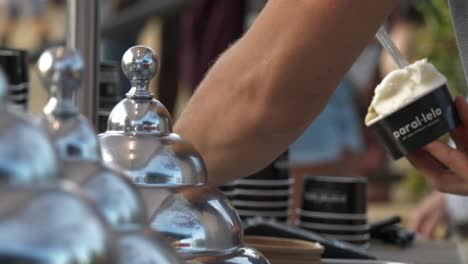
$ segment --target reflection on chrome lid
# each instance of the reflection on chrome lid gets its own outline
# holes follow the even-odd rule
[[[112,236],[109,228],[99,214],[96,208],[72,186],[62,184],[53,186],[41,187],[37,186],[31,187],[12,187],[0,189],[0,242],[0,252],[14,258],[22,259],[24,258],[33,260],[37,263],[81,264],[102,263],[113,263],[115,255]]]
[[[180,264],[185,263],[182,259],[170,245],[160,235],[153,231],[145,228],[145,229],[130,230],[119,232],[117,236],[117,243],[118,255],[117,253],[118,264],[146,264],[150,263],[165,264]]]

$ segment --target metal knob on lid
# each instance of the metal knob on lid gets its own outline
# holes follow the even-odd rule
[[[11,112],[6,106],[7,83],[4,75],[0,72],[0,158],[0,185],[35,185],[43,183],[48,183],[57,179],[60,173],[60,166],[55,152],[47,135],[37,127],[33,123],[28,117]]]
[[[134,46],[126,51],[123,56],[121,64],[122,70],[127,78],[130,80],[132,86],[130,91],[126,94],[127,98],[134,99],[153,98],[152,93],[148,90],[149,82],[157,73],[159,69],[159,61],[155,52],[150,48],[143,46]]]
[[[78,52],[64,47],[51,47],[42,53],[38,61],[38,69],[40,78],[45,89],[47,89],[51,97],[45,109],[45,113],[53,113],[63,115],[75,114],[78,112],[78,108],[73,104],[73,96],[76,90],[80,88],[82,82],[83,70],[83,60]]]
[[[98,142],[96,138],[94,129],[85,117],[79,113],[79,109],[75,105],[73,101],[76,92],[80,87],[82,82],[83,66],[83,61],[79,53],[71,49],[63,47],[52,47],[43,52],[38,61],[38,68],[39,76],[45,89],[49,92],[50,98],[43,111],[43,114],[40,119],[40,126],[46,130],[50,136],[61,158],[94,160],[96,161],[100,159],[100,151]]]
[[[115,133],[130,132],[144,132],[160,134],[166,134],[172,132],[172,121],[168,111],[158,100],[154,99],[153,95],[149,90],[149,84],[151,79],[157,74],[159,66],[158,58],[156,54],[152,49],[142,46],[134,46],[126,51],[123,56],[121,65],[124,73],[131,83],[131,89],[126,95],[127,98],[118,103],[112,111],[109,117],[107,131]]]

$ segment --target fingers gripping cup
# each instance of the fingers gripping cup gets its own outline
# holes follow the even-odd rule
[[[365,121],[366,125],[374,131],[390,152],[394,159],[398,159],[412,152],[417,150],[452,130],[458,125],[459,119],[446,83],[446,79],[426,58],[404,68],[393,71],[376,87],[375,94],[368,111]]]

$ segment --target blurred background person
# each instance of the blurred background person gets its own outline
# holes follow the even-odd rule
[[[364,145],[361,127],[361,120],[355,99],[354,89],[349,80],[345,79],[340,84],[322,112],[306,130],[296,142],[290,146],[289,153],[289,163],[291,167],[291,172],[294,179],[293,190],[293,208],[300,208],[301,206],[304,177],[309,175],[316,176],[358,176],[363,175],[362,156],[364,152]],[[292,221],[296,218],[293,214]],[[294,215],[295,210],[292,210]]]
[[[147,20],[143,20],[143,21],[127,27],[120,33],[101,37],[101,58],[104,60],[119,62],[121,59],[123,53],[130,47],[136,45],[139,35]],[[135,5],[140,1],[136,0],[100,0],[100,16],[101,20],[111,17],[115,17],[119,15],[119,13]],[[120,95],[125,97],[125,93],[128,92],[129,80],[122,74],[120,74],[119,86],[121,87]]]
[[[423,200],[412,214],[409,223],[409,227],[422,236],[429,239],[433,239],[437,237],[437,228],[448,224],[449,218],[444,194],[437,191],[434,191]]]
[[[6,18],[1,30],[0,46],[7,47],[10,43],[10,41],[18,23],[22,16],[29,16],[33,17],[34,21],[32,30],[38,39],[38,45],[39,52],[48,47],[49,41],[48,23],[46,17],[46,12],[48,5],[48,0],[4,0],[0,2],[6,10]]]
[[[180,76],[181,82],[184,88],[188,88],[190,94],[192,94],[207,72],[218,57],[224,51],[244,33],[245,27],[244,27],[246,15],[249,9],[249,1],[215,0],[198,0],[191,9],[189,9],[181,15],[180,32]],[[175,100],[174,98],[167,98],[171,102]],[[253,2],[265,2],[263,1],[250,1]]]
[[[368,176],[370,181],[374,181],[374,178],[383,178],[394,177],[389,170],[389,162],[384,149],[375,136],[362,122],[373,95],[373,91],[382,78],[395,68],[392,59],[382,49],[378,42],[374,39],[363,52],[341,83],[325,108],[304,133],[290,148],[290,161],[294,178],[294,207],[299,209],[302,195],[302,184],[305,175],[360,176]],[[407,58],[413,58],[413,35],[422,22],[422,17],[410,1],[402,1],[398,9],[393,12],[388,21],[388,25],[391,36],[402,53]],[[384,184],[385,191],[369,183],[369,200],[383,200],[388,199],[388,184]],[[382,181],[391,181],[395,179],[378,179]]]

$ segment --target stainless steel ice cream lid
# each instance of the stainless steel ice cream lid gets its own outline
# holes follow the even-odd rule
[[[0,157],[0,185],[30,185],[46,183],[53,181],[59,178],[60,174],[60,165],[53,147],[46,134],[42,132],[39,128],[33,125],[32,121],[26,119],[5,111],[0,112]]]
[[[181,264],[185,262],[179,255],[158,233],[147,228],[143,228],[145,229],[131,230],[119,232],[117,240],[118,256],[117,264],[148,264],[152,263],[163,264]]]
[[[0,241],[0,255],[6,255],[11,259],[27,259],[33,261],[32,263],[82,264],[115,263],[114,238],[109,228],[99,215],[96,208],[71,185],[62,185],[48,186],[16,187],[0,188]]]
[[[0,158],[0,185],[34,185],[51,182],[57,179],[60,173],[60,166],[55,152],[47,135],[35,125],[28,117],[11,112],[6,106],[7,83],[4,75],[0,72]]]
[[[62,162],[63,168],[63,177],[79,185],[87,196],[92,200],[106,220],[115,231],[144,225],[146,216],[142,202],[141,197],[126,176],[104,166],[101,161],[99,142],[93,128],[86,118],[82,115],[74,104],[73,99],[75,93],[80,87],[83,68],[83,60],[77,51],[63,47],[55,47],[47,50],[41,55],[38,64],[40,76],[45,88],[49,91],[51,97],[40,120],[40,124],[49,134]]]
[[[127,94],[127,98],[118,103],[111,112],[108,121],[108,130],[98,136],[101,143],[104,162],[113,168],[122,171],[131,177],[134,184],[141,185],[169,186],[198,185],[206,183],[206,170],[203,160],[191,144],[172,132],[172,123],[170,115],[164,106],[154,98],[148,87],[150,81],[157,73],[159,67],[158,57],[153,50],[144,46],[135,46],[128,49],[122,57],[122,70],[131,82],[132,88]]]
[[[133,135],[125,134],[115,134],[103,133],[99,137],[102,147],[104,162],[112,168],[120,171],[129,176],[135,185],[162,186],[170,187],[179,186],[198,185],[205,184],[207,180],[206,170],[204,162],[198,152],[186,141],[176,134],[170,134],[163,136],[157,136],[150,134],[137,134]]]
[[[104,160],[109,166],[130,176],[141,192],[150,215],[151,227],[166,237],[185,259],[191,259],[201,256],[229,256],[243,247],[242,230],[239,217],[233,207],[219,191],[207,185],[207,171],[202,158],[189,142],[172,132],[170,117],[166,110],[152,95],[147,89],[149,81],[156,73],[158,68],[157,58],[152,50],[143,46],[136,46],[129,49],[124,55],[122,61],[122,69],[132,84],[132,88],[125,98],[114,108],[109,118],[107,131],[99,135]],[[225,260],[228,258],[218,257],[210,260]],[[240,259],[248,256],[239,254]]]
[[[114,171],[104,167],[100,162],[78,161],[64,162],[65,172],[72,176],[75,182],[79,184],[82,191],[92,202],[111,228],[116,234],[116,248],[117,254],[115,263],[120,264],[125,264],[132,263],[137,264],[142,263],[152,263],[171,264],[184,263],[180,257],[164,238],[155,232],[147,228],[146,214],[141,197],[137,191],[133,188],[130,180]]]
[[[82,82],[83,70],[84,69],[83,60],[79,53],[72,49],[60,46],[49,48],[42,53],[37,64],[39,76],[44,87],[49,93],[51,97],[45,109],[45,113],[53,113],[57,115],[75,114],[78,113],[78,109],[73,102],[73,96],[76,90],[80,88]]]
[[[158,197],[163,201],[158,207],[151,218],[150,223],[151,227],[167,238],[188,263],[226,263],[265,264],[269,263],[263,255],[253,248],[244,247],[242,229],[240,220],[234,208],[220,191],[213,187],[207,185],[195,187],[184,187],[168,189],[154,189],[146,187],[142,188],[143,195],[147,194],[148,201]]]
[[[38,68],[39,76],[45,89],[48,91],[50,98],[43,111],[43,114],[40,119],[40,126],[46,130],[51,138],[58,152],[61,159],[100,160],[100,153],[99,144],[93,128],[87,119],[80,113],[73,100],[81,86],[84,65],[80,54],[76,51],[69,48],[59,46],[50,48],[43,52],[38,61]]]
[[[238,248],[243,246],[243,234],[240,220],[234,208],[220,191],[213,187],[206,185],[195,187],[183,187],[166,190],[159,190],[161,193],[166,191],[166,197],[153,214],[150,220],[150,226],[168,239],[179,252],[185,255],[200,254],[206,255],[211,254],[220,254],[230,252]]]
[[[100,162],[78,161],[63,161],[64,172],[69,180],[79,185],[83,193],[93,202],[112,229],[118,231],[139,228],[146,224],[146,214],[141,196],[134,187],[130,180],[126,176],[106,167]]]

